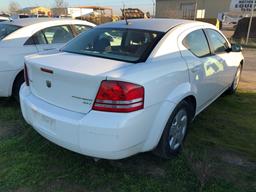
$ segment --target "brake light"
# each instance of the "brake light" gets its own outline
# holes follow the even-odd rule
[[[98,92],[93,106],[93,110],[111,112],[122,112],[124,113],[136,111],[144,108],[144,87],[141,86],[136,84],[126,82],[118,81],[112,81],[104,80],[102,82]]]
[[[24,66],[24,79],[27,86],[29,86],[29,82],[28,71],[26,64]]]

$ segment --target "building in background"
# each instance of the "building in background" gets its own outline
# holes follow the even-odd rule
[[[54,17],[70,17],[74,19],[93,12],[93,9],[91,8],[74,7],[69,7],[71,8],[52,8],[51,10],[53,18]]]
[[[216,18],[220,17],[221,14],[229,11],[230,10],[230,6],[231,0],[156,0],[156,17],[161,18],[175,18],[190,19],[199,18],[197,19],[210,18]]]
[[[25,14],[31,16],[51,16],[51,10],[47,8],[39,6],[35,7],[28,7],[24,8],[18,12],[21,14]]]
[[[74,8],[68,8],[67,10],[69,15],[73,16],[71,17],[74,18],[80,17],[82,16],[93,12],[94,11],[93,8],[89,7],[76,7]]]
[[[111,7],[93,6],[80,6],[80,7],[60,8],[53,8],[51,9],[53,18],[54,17],[69,17],[74,19],[78,19],[85,20],[89,21],[95,24],[100,24],[113,21],[113,10]]]
[[[90,12],[81,14],[82,15],[75,18],[79,19],[86,20],[93,23],[97,25],[100,24],[104,23],[111,22],[114,20],[113,17],[113,11],[112,7],[93,6],[92,6],[80,6],[79,9],[86,9]]]
[[[139,9],[137,8],[127,8],[125,9],[121,9],[122,14],[123,15],[119,18],[123,20],[123,19],[127,18],[125,19],[137,19],[146,18],[150,18],[150,14],[149,13],[145,13]],[[124,17],[125,15],[125,18]]]
[[[56,17],[67,16],[68,14],[67,8],[51,8],[51,13],[52,17]]]

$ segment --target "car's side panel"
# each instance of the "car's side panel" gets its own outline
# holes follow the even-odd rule
[[[0,92],[0,96],[4,96],[5,97],[10,96],[12,95],[12,91],[13,83],[17,74],[23,70],[24,62],[24,56],[31,54],[37,53],[37,51],[36,47],[32,45],[33,46],[29,46],[22,48],[16,47],[18,48],[0,48],[1,53],[0,62],[0,72],[7,74],[8,74],[8,78],[7,79],[5,74],[0,76],[0,81],[5,83],[1,86],[1,88],[2,92]]]
[[[170,115],[176,106],[176,104],[168,101],[162,102],[158,110],[156,111],[156,115],[154,116],[154,120],[146,136],[146,138],[147,138],[143,144],[142,152],[143,151],[149,151],[155,148],[159,142],[161,138],[163,131],[168,120],[170,116]]]
[[[11,84],[15,76],[16,72],[17,71],[0,71],[0,97],[7,97],[11,95],[10,90],[10,89],[12,86],[12,84]]]
[[[58,43],[54,44],[40,44],[36,45],[37,48],[39,52],[47,51],[56,50],[56,49],[58,50],[64,46],[66,44],[62,43]]]

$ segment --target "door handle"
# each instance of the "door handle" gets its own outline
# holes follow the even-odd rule
[[[195,73],[199,71],[200,70],[200,66],[196,66],[192,68],[191,71],[191,72]]]
[[[54,48],[47,48],[43,49],[43,50],[47,51],[56,49]]]

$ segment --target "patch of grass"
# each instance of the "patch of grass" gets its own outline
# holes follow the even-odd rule
[[[197,145],[196,141],[200,141],[198,144],[213,145],[222,148],[235,151],[242,153],[251,159],[256,159],[256,96],[256,92],[240,92],[239,94],[228,96],[224,96],[219,99],[198,116],[192,125],[188,144],[193,146]]]
[[[157,192],[163,191],[196,192],[200,191],[209,192],[238,192],[246,191],[250,192],[255,191],[256,187],[255,183],[256,179],[255,171],[256,150],[256,115],[255,111],[256,101],[256,93],[250,92],[241,92],[236,95],[221,97],[205,111],[197,117],[191,128],[186,141],[184,150],[181,155],[170,160],[163,160],[148,153],[138,155],[119,161],[112,161],[102,160],[95,162],[90,158],[66,150],[51,143],[42,137],[23,121],[20,115],[20,111],[17,104],[5,99],[0,99],[0,129],[9,125],[14,122],[15,126],[11,128],[20,130],[14,134],[0,137],[0,191],[61,191],[100,191],[108,192],[117,191],[122,192],[131,191],[135,192],[144,191],[152,191]]]

